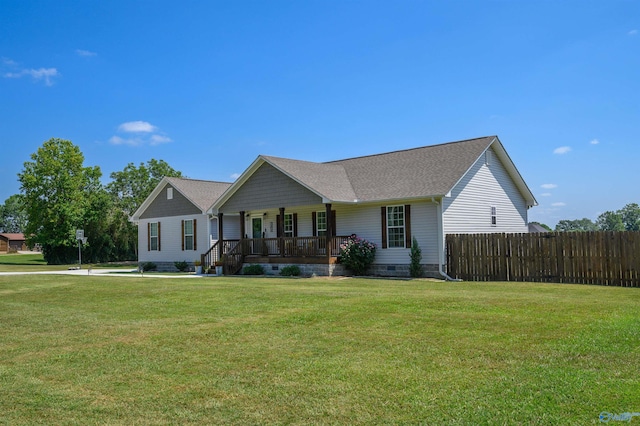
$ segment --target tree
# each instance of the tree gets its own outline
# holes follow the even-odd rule
[[[596,224],[599,230],[606,231],[624,231],[625,227],[623,222],[622,217],[618,212],[608,211],[599,215],[596,221]]]
[[[636,203],[630,203],[618,211],[622,219],[624,226],[627,231],[640,231],[640,206]]]
[[[162,179],[164,176],[173,177],[182,177],[182,173],[170,167],[168,163],[163,160],[150,159],[146,164],[142,163],[137,168],[133,163],[129,163],[122,171],[110,173],[112,181],[107,185],[107,189],[120,208],[129,215],[133,214]]]
[[[47,141],[30,157],[32,161],[25,162],[23,171],[18,175],[23,195],[24,206],[28,220],[25,231],[28,244],[41,243],[44,257],[49,264],[73,263],[77,256],[75,230],[84,228],[86,212],[96,213],[91,208],[92,195],[103,190],[100,182],[101,172],[99,167],[83,167],[84,157],[79,148],[70,141],[56,138]]]
[[[555,228],[555,231],[564,232],[571,232],[576,231],[580,232],[593,231],[597,230],[596,226],[591,220],[587,218],[576,220],[563,220],[559,221]]]
[[[19,194],[15,194],[6,199],[4,205],[0,205],[0,229],[2,232],[13,233],[23,233],[26,227],[27,221],[27,216],[24,208],[23,197]]]

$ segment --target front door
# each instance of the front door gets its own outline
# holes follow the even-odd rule
[[[251,217],[252,233],[253,242],[252,253],[257,254],[261,253],[261,242],[263,229],[262,222],[262,217]]]

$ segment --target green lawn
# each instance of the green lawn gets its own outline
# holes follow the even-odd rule
[[[47,265],[41,253],[35,253],[31,254],[0,254],[0,272],[49,271],[62,270],[66,270],[70,267],[74,267],[78,264],[64,265]],[[93,268],[99,268],[103,267],[110,268],[117,268],[121,267],[126,268],[134,268],[137,266],[128,261],[128,263],[116,264],[106,264],[92,265]],[[83,269],[88,267],[90,265],[82,264]]]
[[[453,283],[397,280],[238,278],[168,279],[68,276],[0,277],[0,424],[381,424],[597,424],[600,412],[640,412],[640,292],[636,289],[590,286],[508,283]]]

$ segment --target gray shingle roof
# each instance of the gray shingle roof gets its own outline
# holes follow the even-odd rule
[[[446,195],[494,140],[495,136],[480,138],[367,156],[322,163],[295,160],[266,156],[261,157],[288,175],[328,200],[350,202],[357,200],[362,202]]]
[[[327,199],[335,201],[353,202],[357,197],[353,189],[344,166],[337,164],[323,163],[319,163],[281,158],[268,156],[260,156],[266,161],[286,174],[304,185],[312,191]]]
[[[491,136],[474,139],[429,146],[337,161],[325,164],[343,166],[359,201],[371,201],[446,195],[497,137]]]
[[[231,183],[210,181],[198,180],[172,177],[168,177],[166,180],[199,208],[203,211],[206,211],[231,185]]]

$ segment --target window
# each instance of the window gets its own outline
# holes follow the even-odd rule
[[[184,237],[183,244],[183,250],[195,250],[194,243],[194,220],[184,220],[183,223],[183,233]]]
[[[173,198],[173,188],[169,187],[167,189],[167,200],[172,200]]]
[[[158,251],[159,249],[159,224],[156,222],[152,223],[149,223],[149,251]]]
[[[491,206],[491,226],[495,227],[496,225],[497,227],[497,210],[495,206]]]
[[[327,234],[327,220],[326,211],[320,211],[316,213],[316,235],[319,236],[326,236]]]
[[[284,214],[284,237],[294,237],[294,225],[293,214]]]
[[[405,248],[405,215],[404,206],[400,205],[401,206],[387,206],[387,228],[388,248]]]

